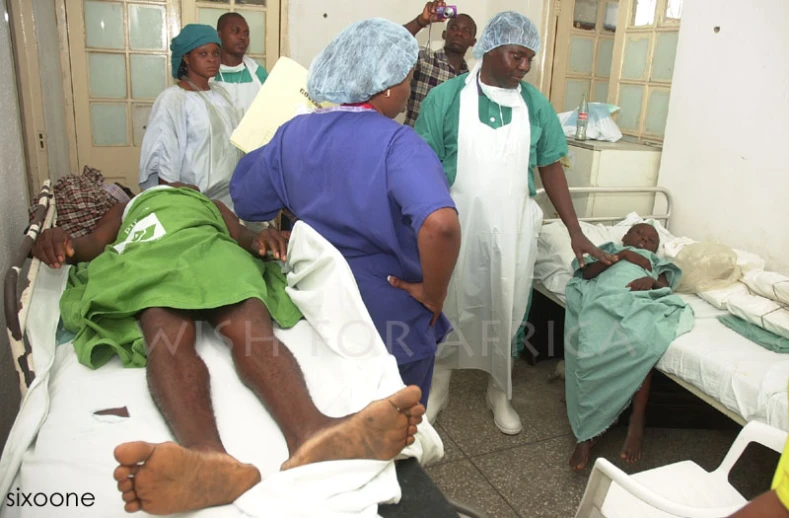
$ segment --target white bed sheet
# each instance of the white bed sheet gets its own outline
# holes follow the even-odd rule
[[[681,295],[692,306],[696,318],[694,328],[691,332],[677,338],[670,346],[656,366],[659,370],[676,376],[690,383],[748,421],[753,420],[761,421],[783,430],[789,429],[789,419],[787,387],[789,383],[789,355],[772,352],[739,335],[719,322],[717,317],[728,313],[715,308],[695,295]]]
[[[126,517],[112,474],[114,468],[113,449],[123,442],[140,440],[159,442],[174,440],[147,391],[144,369],[124,369],[117,359],[95,371],[80,365],[70,344],[54,347],[54,330],[58,320],[57,302],[65,280],[65,272],[43,268],[33,299],[37,311],[31,311],[31,339],[38,349],[35,356],[38,377],[28,393],[0,461],[0,495],[19,490],[26,493],[91,493],[95,498],[92,507],[9,507],[4,498],[0,514],[4,517],[75,516]],[[377,503],[398,501],[401,496],[393,462],[351,461],[322,463],[279,473],[279,467],[289,455],[281,432],[262,405],[238,379],[227,347],[209,331],[199,337],[197,349],[210,371],[212,396],[220,433],[230,454],[259,467],[264,481],[241,497],[234,505],[189,514],[194,517],[215,516],[377,516]],[[363,408],[369,401],[386,396],[403,387],[394,359],[387,353],[363,305],[350,270],[337,251],[305,224],[296,224],[289,250],[289,285],[299,289],[289,291],[308,319],[289,330],[276,330],[277,337],[291,349],[300,364],[315,403],[326,415],[341,416]],[[420,427],[416,443],[403,453],[427,463],[443,456],[443,447],[434,429],[425,421]],[[95,410],[126,407],[131,417],[94,416]]]

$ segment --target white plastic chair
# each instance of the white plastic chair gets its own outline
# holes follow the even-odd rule
[[[781,453],[787,441],[787,433],[760,422],[750,422],[741,431],[718,468],[710,473],[691,461],[684,461],[632,475],[628,475],[606,460],[601,458],[596,461],[579,508],[575,518],[665,518],[670,517],[693,518],[718,518],[730,516],[748,502],[728,481],[730,471],[749,443],[756,442]]]

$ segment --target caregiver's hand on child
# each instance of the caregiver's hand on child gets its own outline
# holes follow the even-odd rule
[[[269,256],[276,260],[287,261],[287,248],[290,237],[290,232],[282,232],[275,229],[266,229],[257,234],[251,245],[252,252],[265,259],[270,251]]]
[[[652,266],[651,261],[645,257],[631,250],[623,250],[617,254],[619,260],[625,260],[643,268],[648,271],[652,271]]]
[[[607,266],[610,266],[618,261],[618,257],[607,253],[603,251],[596,246],[585,236],[583,232],[579,229],[578,231],[570,232],[571,244],[573,250],[581,268],[585,267],[585,262],[584,255],[588,254]]]
[[[43,231],[36,240],[32,248],[32,255],[52,268],[59,268],[66,263],[66,258],[74,256],[75,251],[70,237],[61,227],[55,227]]]
[[[646,276],[635,280],[629,283],[626,287],[633,291],[648,291],[656,288],[655,281],[652,277]]]

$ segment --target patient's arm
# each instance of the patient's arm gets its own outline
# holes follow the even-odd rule
[[[242,225],[238,217],[220,201],[212,200],[220,212],[223,218],[231,236],[242,248],[254,255],[265,258],[269,250],[274,259],[285,261],[287,258],[287,245],[289,237],[289,232],[281,232],[275,229],[268,229],[264,230],[259,233],[254,232]]]
[[[612,265],[604,263],[600,261],[597,261],[586,265],[582,270],[583,275],[584,279],[589,280],[593,279],[612,266]]]
[[[651,261],[647,258],[631,250],[623,250],[616,254],[617,260],[626,260],[634,264],[643,268],[648,271],[652,271],[652,265]]]
[[[121,225],[123,212],[127,203],[117,203],[100,220],[95,228],[90,234],[72,239],[62,228],[56,227],[46,230],[36,239],[32,251],[34,256],[51,267],[58,268],[65,263],[75,264],[92,260],[104,251],[105,247],[116,240]]]
[[[670,284],[665,273],[662,273],[658,278],[658,279],[654,281],[653,288],[651,289],[659,289],[667,287],[671,286],[670,285]]]

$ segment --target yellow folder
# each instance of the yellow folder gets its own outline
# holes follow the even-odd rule
[[[288,57],[280,57],[242,120],[231,136],[231,143],[244,152],[248,153],[265,145],[272,139],[279,127],[299,114],[310,113],[318,109],[334,106],[330,103],[317,103],[310,98],[307,91],[307,82],[308,70]]]

